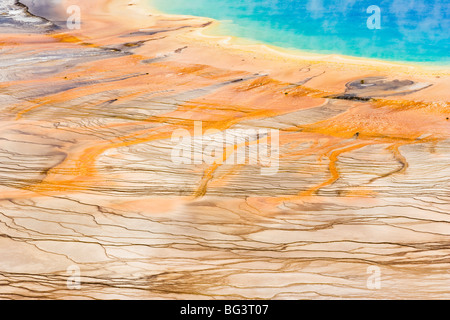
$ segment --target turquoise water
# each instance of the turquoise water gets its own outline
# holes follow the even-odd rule
[[[379,0],[252,0],[148,0],[157,9],[166,13],[211,17],[222,22],[218,30],[213,31],[221,35],[232,35],[286,48],[293,48],[315,53],[334,54],[398,61],[440,64],[450,65],[450,0]],[[380,10],[380,15],[375,11],[366,9],[375,4]]]

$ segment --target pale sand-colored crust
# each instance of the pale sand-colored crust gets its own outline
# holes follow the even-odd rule
[[[214,20],[203,18],[165,15],[145,6],[144,1],[81,1],[82,29],[44,34],[0,34],[3,67],[0,71],[1,118],[0,225],[0,282],[0,297],[13,298],[450,298],[449,252],[450,174],[450,74],[447,67],[425,67],[335,56],[321,56],[292,52],[261,45],[242,45],[231,38],[206,36],[203,32]],[[280,129],[280,169],[275,176],[262,176],[257,165],[176,165],[171,161],[172,133],[179,128],[194,132],[195,121],[203,121],[203,128],[239,133],[246,129],[265,128]],[[75,264],[81,268],[82,290],[68,290],[66,267]],[[382,287],[378,291],[367,288],[367,267],[373,265],[381,269]]]

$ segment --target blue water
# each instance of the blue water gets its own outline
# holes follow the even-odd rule
[[[334,54],[398,61],[440,64],[450,65],[450,0],[275,0],[148,0],[157,9],[166,13],[211,17],[222,22],[215,34],[224,35],[232,35],[286,48],[293,48],[315,53]],[[373,11],[367,12],[368,7],[375,5],[381,10],[379,16]],[[372,15],[370,22],[368,28],[368,20]]]

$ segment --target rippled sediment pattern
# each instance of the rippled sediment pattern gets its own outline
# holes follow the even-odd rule
[[[2,33],[9,32],[16,33],[37,32],[35,31],[46,32],[54,30],[57,28],[54,23],[42,17],[31,14],[28,10],[28,7],[16,0],[2,0],[0,3],[0,26]],[[52,0],[46,0],[40,2],[43,4]]]
[[[307,60],[273,56],[264,51],[249,51],[195,39],[189,35],[208,26],[210,20],[161,16],[138,16],[133,6],[105,0],[108,5],[95,6],[81,31],[1,35],[0,82],[0,297],[7,299],[36,298],[353,298],[450,298],[449,249],[450,178],[449,77],[447,72],[395,67]],[[178,129],[195,130],[195,121],[203,121],[203,130],[216,129],[238,135],[242,130],[266,128],[280,130],[280,168],[275,175],[260,175],[260,166],[220,164],[175,165],[171,158],[173,132]],[[81,290],[67,288],[68,268],[75,265],[81,269]],[[381,268],[381,288],[374,290],[367,286],[369,265]],[[108,15],[95,15],[100,10],[108,10]],[[135,25],[124,23],[133,17]]]

